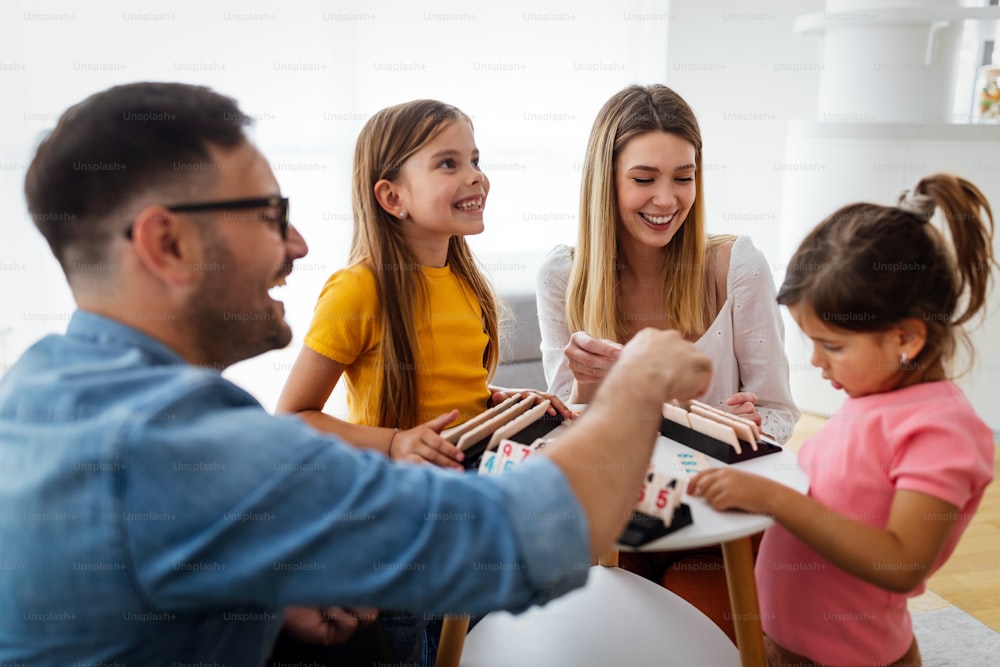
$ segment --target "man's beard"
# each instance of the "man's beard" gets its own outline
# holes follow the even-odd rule
[[[264,292],[263,300],[246,281],[233,276],[239,263],[234,254],[219,239],[206,239],[205,265],[200,289],[188,305],[185,317],[194,333],[203,357],[208,364],[221,370],[235,363],[271,350],[285,347],[291,341],[291,333],[281,314]]]

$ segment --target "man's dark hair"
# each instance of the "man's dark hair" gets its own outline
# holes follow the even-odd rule
[[[204,172],[213,170],[208,145],[232,149],[246,139],[243,129],[252,122],[239,108],[235,100],[204,87],[184,84],[143,82],[117,86],[93,95],[64,112],[53,131],[42,140],[27,173],[24,191],[33,220],[69,277],[75,264],[103,261],[109,240],[125,231],[131,220],[123,207],[137,195],[152,189],[166,189],[207,180]],[[120,216],[109,215],[121,210]]]

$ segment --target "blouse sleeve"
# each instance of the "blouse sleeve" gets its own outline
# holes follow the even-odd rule
[[[792,399],[789,381],[789,366],[784,347],[784,327],[776,299],[776,287],[766,259],[747,237],[741,237],[733,244],[729,276],[729,289],[733,304],[733,338],[734,352],[738,365],[741,391],[754,392],[758,398],[757,407],[762,417],[762,429],[780,443],[787,442],[801,413]]]
[[[536,286],[538,317],[541,339],[540,347],[544,374],[548,385],[548,392],[556,395],[564,401],[568,401],[573,387],[574,377],[563,352],[569,341],[571,333],[566,318],[566,296],[569,276],[572,265],[572,249],[564,245],[559,245],[552,249],[546,256],[537,276]]]

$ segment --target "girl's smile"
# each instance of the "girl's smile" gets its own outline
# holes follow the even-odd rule
[[[481,215],[485,204],[485,195],[475,195],[460,200],[452,206],[460,211]]]
[[[446,243],[450,237],[477,234],[483,231],[482,215],[489,190],[489,181],[479,168],[479,152],[476,146],[471,125],[464,121],[458,120],[449,123],[431,140],[407,159],[401,170],[399,180],[399,195],[401,204],[408,215],[404,229],[423,238],[438,237]]]

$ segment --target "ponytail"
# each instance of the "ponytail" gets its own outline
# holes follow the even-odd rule
[[[780,305],[807,304],[821,320],[837,322],[837,328],[858,332],[886,331],[906,319],[921,320],[926,328],[925,346],[908,367],[908,384],[946,377],[959,337],[967,343],[962,326],[985,309],[993,268],[999,268],[992,249],[994,223],[990,207],[982,192],[967,180],[948,174],[935,174],[922,179],[913,190],[904,192],[897,207],[856,202],[838,210],[809,233],[793,256],[777,298]],[[951,242],[930,222],[938,208],[946,221]]]
[[[952,324],[961,325],[970,320],[985,307],[993,269],[998,266],[992,250],[994,222],[990,206],[982,192],[972,183],[960,177],[942,173],[923,178],[914,189],[915,194],[929,197],[943,213],[951,236],[956,273],[957,293],[965,297],[962,312],[953,313]]]

